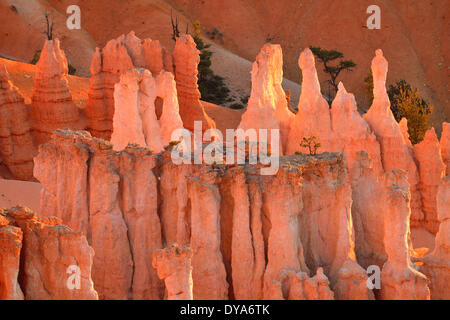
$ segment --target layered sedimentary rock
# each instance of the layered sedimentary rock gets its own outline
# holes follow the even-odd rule
[[[183,34],[176,39],[176,43],[172,54],[174,67],[175,77],[177,88],[180,113],[185,128],[191,131],[194,131],[194,121],[201,121],[203,131],[204,131],[210,128],[215,128],[215,123],[206,113],[202,104],[200,101],[201,95],[197,83],[197,76],[198,72],[197,67],[200,61],[200,54],[193,39],[190,35]]]
[[[308,138],[312,136],[316,137],[317,141],[321,143],[321,150],[332,150],[333,141],[330,112],[328,104],[324,97],[321,94],[319,81],[315,67],[315,61],[314,56],[310,49],[306,48],[300,55],[297,63],[302,71],[302,91],[298,106],[298,112],[291,124],[286,150],[286,154],[292,154],[298,151],[307,151],[307,149],[300,146],[303,138]]]
[[[423,220],[423,213],[421,209],[421,200],[420,193],[418,189],[419,177],[418,171],[415,163],[412,150],[406,141],[400,125],[396,121],[390,108],[390,104],[385,85],[388,67],[388,63],[384,57],[382,51],[378,49],[375,57],[372,61],[372,70],[374,82],[374,99],[371,107],[364,117],[374,132],[380,145],[382,163],[385,171],[389,172],[395,169],[404,169],[408,174],[408,181],[410,186],[411,196],[411,208],[412,212],[411,219],[412,226],[418,225],[419,221]]]
[[[21,299],[38,300],[55,299],[59,300],[88,299],[98,299],[97,293],[93,288],[91,276],[91,269],[94,252],[83,235],[61,224],[59,220],[54,218],[38,219],[35,214],[25,207],[15,207],[10,209],[0,211],[0,240],[2,245],[0,265],[0,298],[5,299]]]
[[[115,84],[120,82],[120,76],[129,69],[140,68],[149,70],[153,77],[161,76],[161,81],[166,84],[170,84],[168,72],[174,74],[180,105],[180,114],[184,124],[188,129],[193,130],[193,120],[202,121],[204,130],[215,127],[214,123],[206,114],[200,101],[200,93],[197,87],[197,66],[199,62],[199,53],[191,37],[184,35],[177,40],[173,56],[165,50],[157,40],[146,39],[142,40],[135,36],[134,32],[127,34],[108,42],[102,50],[97,48],[91,63],[91,76],[88,102],[85,111],[88,118],[88,129],[92,135],[109,140],[113,129],[113,119],[115,107],[114,92]],[[156,94],[156,110],[159,106],[161,98],[164,104],[174,104],[173,89],[168,91],[164,89]]]
[[[422,270],[430,280],[431,299],[450,299],[450,292],[449,288],[450,278],[450,174],[441,180],[437,195],[437,204],[438,218],[440,222],[439,230],[435,239],[435,249],[431,254],[422,258],[423,263]]]
[[[440,145],[441,155],[444,163],[446,167],[446,175],[450,175],[450,124],[444,122],[442,125],[443,128],[441,136]]]
[[[372,161],[373,168],[377,174],[381,173],[383,169],[381,163],[380,146],[374,134],[368,125],[361,116],[358,111],[354,95],[347,92],[341,81],[338,86],[339,89],[332,103],[331,112],[331,118],[332,130],[335,137],[335,145],[332,151],[337,151],[346,153],[347,168],[351,168],[357,157],[357,153],[361,150],[366,151]]]
[[[155,159],[149,150],[131,145],[121,153],[113,152],[111,144],[99,139],[94,139],[86,132],[56,131],[51,142],[41,146],[39,156],[35,158],[36,167],[35,175],[43,183],[41,215],[56,212],[58,207],[67,207],[65,214],[60,216],[67,225],[73,224],[85,230],[89,241],[96,253],[93,265],[93,281],[101,299],[162,299],[162,284],[151,264],[153,250],[162,248],[160,223],[157,211],[157,180],[152,170],[155,165]],[[77,164],[69,169],[54,170],[56,162],[56,168],[71,163]]]
[[[21,300],[25,298],[18,282],[18,278],[20,262],[20,252],[22,247],[23,233],[20,228],[10,225],[8,219],[0,213],[0,294],[0,300]]]
[[[68,64],[64,53],[61,49],[59,39],[53,40],[46,40],[39,59],[36,66],[35,82],[30,110],[33,134],[35,141],[38,145],[44,143],[49,140],[54,130],[67,128],[76,129],[82,129],[83,125],[79,121],[79,110],[74,103],[68,85]]]
[[[167,300],[193,300],[192,266],[191,262],[192,254],[189,247],[179,246],[175,244],[165,249],[157,250],[153,253],[153,266],[157,271],[160,279],[164,280],[167,291]]]
[[[358,262],[365,268],[371,265],[376,265],[381,267],[386,260],[386,256],[383,239],[384,231],[384,212],[386,208],[385,196],[384,177],[376,173],[373,167],[373,161],[365,151],[360,151],[356,153],[356,158],[350,171],[350,181],[352,189],[352,219],[355,232],[355,250]]]
[[[135,143],[149,148],[155,152],[161,152],[165,146],[167,146],[171,140],[172,133],[177,129],[181,129],[183,124],[179,114],[179,110],[176,87],[173,76],[170,72],[162,71],[157,77],[153,77],[149,71],[144,69],[131,69],[121,75],[120,82],[115,85],[114,97],[115,111],[113,119],[113,130],[111,138],[115,150],[122,150],[130,143]],[[161,117],[158,119],[156,111],[155,102],[157,97],[163,98],[162,112]]]
[[[24,102],[24,99],[18,90],[9,79],[8,73],[4,65],[0,65],[0,159],[9,169],[16,179],[23,180],[31,180],[33,176],[33,162],[32,158],[36,151],[30,130],[30,125],[28,117],[28,110]]]
[[[408,240],[410,231],[409,222],[409,217],[411,213],[409,204],[410,200],[410,193],[406,173],[403,169],[398,169],[388,173],[386,178],[387,196],[387,207],[384,214],[384,245],[387,256],[387,260],[383,266],[381,274],[381,286],[380,295],[381,299],[398,300],[421,300],[430,299],[430,291],[427,284],[428,280],[423,274],[416,270],[415,266],[411,260]]]
[[[242,116],[241,121],[238,128],[245,130],[252,129],[256,130],[261,129],[276,129],[280,130],[280,155],[282,155],[286,145],[291,122],[295,115],[289,110],[285,92],[282,87],[283,73],[283,63],[281,47],[278,45],[265,44],[257,56],[252,68],[252,89],[248,104],[246,111]]]
[[[90,85],[88,93],[88,101],[85,109],[85,113],[88,119],[87,127],[92,135],[109,140],[112,132],[112,121],[114,113],[114,85],[119,82],[122,73],[134,67],[133,63],[123,43],[124,36],[117,39],[110,40],[103,49],[96,48],[96,52],[94,53],[90,68],[91,72]]]
[[[444,176],[445,172],[445,166],[442,160],[438,139],[433,127],[426,132],[423,141],[415,145],[414,146],[414,153],[418,166],[420,178],[419,188],[422,199],[422,207],[424,215],[424,222],[423,224],[431,233],[436,234],[439,228],[439,223],[437,215],[437,191],[441,180]]]

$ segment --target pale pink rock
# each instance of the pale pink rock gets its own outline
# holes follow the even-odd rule
[[[53,40],[46,40],[39,59],[36,65],[35,83],[30,110],[30,116],[32,120],[32,128],[35,141],[38,145],[47,142],[50,138],[52,133],[57,129],[63,129],[67,128],[76,129],[82,129],[83,127],[79,120],[79,110],[72,100],[72,96],[69,90],[67,76],[68,78],[68,65],[66,57],[64,53],[61,49],[59,39]]]
[[[157,179],[152,169],[156,165],[155,158],[149,150],[130,145],[121,153],[113,152],[111,144],[99,139],[94,139],[86,132],[57,131],[50,142],[41,148],[42,153],[36,159],[37,177],[43,181],[44,188],[42,199],[54,189],[59,194],[57,202],[46,202],[46,211],[55,212],[54,206],[67,207],[65,218],[73,223],[84,221],[73,208],[75,204],[82,207],[88,201],[88,224],[86,234],[96,253],[94,258],[93,277],[96,289],[101,299],[161,299],[163,295],[163,285],[151,264],[153,251],[162,247],[161,228],[157,211],[158,202]],[[78,164],[63,174],[63,170],[54,171],[49,161],[60,163],[73,163]],[[83,185],[82,192],[73,192]],[[59,175],[55,179],[54,174]]]
[[[442,131],[440,142],[440,148],[443,161],[446,166],[446,175],[450,175],[450,124],[445,122],[442,125],[443,130]]]
[[[228,299],[228,284],[226,280],[226,273],[220,249],[220,195],[218,186],[215,184],[216,174],[213,172],[206,172],[197,177],[188,178],[188,191],[191,208],[191,249],[193,253],[192,259],[194,288],[193,289],[194,299],[199,300],[212,300],[210,299],[224,300]]]
[[[309,161],[302,171],[302,187],[303,209],[300,215],[300,235],[303,246],[306,264],[310,270],[314,271],[322,267],[329,280],[336,299],[373,299],[373,294],[365,285],[367,278],[367,273],[356,261],[354,249],[354,234],[351,215],[352,193],[351,188],[347,181],[344,154],[332,154],[324,153],[315,157],[307,156]],[[351,287],[358,288],[350,292],[345,289]]]
[[[306,48],[300,55],[298,63],[302,71],[302,91],[298,106],[298,112],[291,123],[291,127],[289,132],[286,150],[286,154],[292,154],[298,151],[304,151],[308,150],[300,146],[303,137],[308,138],[312,136],[316,137],[317,142],[321,143],[321,147],[320,151],[327,150],[331,150],[333,143],[333,139],[331,127],[331,120],[329,107],[327,102],[321,93],[320,86],[315,66],[315,61],[314,56],[310,49]]]
[[[423,272],[430,280],[431,299],[436,300],[446,300],[450,299],[450,292],[449,288],[450,278],[450,174],[441,180],[437,195],[437,204],[438,218],[440,222],[439,229],[435,239],[435,249],[431,254],[426,256],[421,259],[424,264],[422,267]]]
[[[192,254],[189,247],[179,246],[175,244],[165,249],[157,250],[153,253],[153,265],[155,269],[157,269],[160,279],[164,280],[167,291],[167,300],[193,300],[192,264],[191,263]]]
[[[163,283],[159,279],[156,271],[153,267],[151,261],[154,252],[162,247],[161,223],[158,214],[158,199],[157,178],[153,171],[157,164],[156,159],[148,149],[133,147],[129,147],[121,154],[120,163],[120,169],[122,189],[122,210],[124,218],[128,231],[127,233],[133,261],[132,298],[136,300],[148,299],[155,300],[162,299],[163,287]]]
[[[22,246],[23,234],[20,228],[9,225],[9,221],[3,215],[0,210],[0,291],[0,300],[23,300],[24,296],[22,291],[18,282],[18,278],[20,262],[20,254]]]
[[[145,39],[143,43],[144,52],[145,60],[145,66],[155,77],[163,70],[173,73],[173,66],[172,55],[166,51],[166,49],[162,46],[158,40]]]
[[[42,186],[40,201],[40,211],[41,215],[46,217],[53,216],[60,218],[63,223],[71,227],[74,231],[84,233],[90,241],[89,222],[88,162],[90,157],[90,152],[88,147],[82,143],[83,139],[88,139],[91,137],[85,134],[75,135],[68,139],[67,136],[60,134],[54,134],[50,143],[43,144],[39,146],[39,153],[34,159],[34,175],[40,182]]]
[[[263,209],[270,223],[270,231],[267,242],[267,263],[264,275],[264,298],[267,299],[273,298],[266,295],[275,290],[276,282],[282,282],[282,270],[288,270],[302,271],[309,273],[309,270],[305,262],[302,243],[300,241],[299,216],[303,208],[303,203],[301,198],[292,196],[295,194],[302,194],[300,185],[292,183],[295,173],[289,174],[287,170],[283,170],[278,173],[275,179],[263,179],[262,194],[265,200],[263,205]]]
[[[25,105],[23,97],[19,91],[9,79],[9,75],[4,65],[0,65],[0,159],[8,168],[16,179],[23,180],[31,180],[33,176],[33,162],[32,158],[36,151],[30,130],[30,126],[27,106]]]
[[[332,130],[335,136],[336,141],[335,146],[333,151],[337,151],[346,153],[346,161],[348,169],[352,168],[354,162],[357,158],[357,153],[361,150],[367,151],[372,162],[373,168],[378,175],[383,171],[380,155],[380,146],[374,134],[367,123],[366,123],[358,112],[354,95],[347,92],[341,81],[338,86],[338,91],[332,103],[331,112],[331,118]]]
[[[90,87],[88,93],[88,101],[84,111],[88,119],[87,127],[92,135],[109,140],[112,132],[112,121],[114,113],[114,85],[119,82],[120,76],[122,73],[135,67],[123,43],[123,36],[117,39],[109,41],[103,49],[96,48],[96,51],[93,56],[90,69],[91,69]]]
[[[400,129],[401,131],[405,142],[408,146],[408,147],[412,148],[412,144],[410,140],[408,129],[407,120],[406,118],[402,118],[400,122],[399,123]]]
[[[19,227],[23,233],[23,240],[21,256],[21,286],[26,300],[46,300],[50,299],[61,300],[91,300],[98,299],[97,293],[94,289],[91,277],[91,269],[94,252],[83,234],[73,231],[66,226],[60,224],[59,219],[39,219],[28,208],[20,207],[15,207],[2,212],[11,220],[10,224]],[[71,288],[69,284],[77,285],[76,281],[71,281],[70,276],[74,271],[67,272],[73,267],[77,268],[79,272],[79,288]]]
[[[356,153],[356,158],[350,171],[350,180],[352,188],[352,220],[355,233],[355,251],[358,262],[365,268],[371,265],[375,265],[382,266],[387,258],[384,247],[383,237],[384,233],[384,211],[387,210],[384,198],[385,194],[384,180],[383,175],[377,175],[373,167],[373,162],[366,151],[360,151]]]
[[[404,169],[408,174],[408,181],[410,186],[411,198],[411,220],[412,226],[419,224],[419,221],[423,220],[423,213],[421,209],[421,197],[418,189],[419,177],[418,171],[413,157],[413,153],[407,142],[405,142],[404,134],[400,126],[396,121],[390,109],[390,104],[385,85],[388,68],[388,62],[383,56],[382,50],[378,49],[375,57],[372,61],[372,70],[374,82],[374,99],[372,105],[369,110],[363,117],[367,122],[374,132],[381,147],[381,157],[384,170],[389,172],[395,169]]]
[[[436,234],[439,228],[439,223],[437,215],[437,208],[436,197],[438,188],[441,180],[444,176],[445,172],[445,166],[442,160],[439,144],[439,142],[433,127],[426,132],[423,141],[415,145],[414,146],[414,153],[420,176],[419,190],[420,190],[422,198],[422,207],[424,214],[424,220],[423,224],[428,230],[434,234]]]
[[[111,138],[115,150],[122,150],[130,143],[136,143],[142,146],[150,148],[153,152],[161,152],[170,143],[172,134],[177,129],[181,129],[183,124],[179,114],[179,109],[175,82],[171,73],[163,71],[155,79],[147,69],[132,69],[122,74],[119,83],[115,85],[114,99],[115,109],[113,120],[113,130]],[[159,120],[156,113],[155,101],[156,97],[160,97],[163,101],[161,118]]]
[[[252,129],[256,130],[261,129],[276,129],[280,130],[280,155],[283,154],[287,142],[290,125],[295,115],[289,110],[285,92],[282,87],[283,73],[283,63],[281,46],[269,44],[265,44],[257,56],[252,68],[252,89],[247,108],[241,119],[238,128],[245,130]]]
[[[425,275],[417,271],[411,260],[410,251],[408,241],[410,230],[409,220],[411,212],[409,203],[410,201],[410,195],[406,172],[400,168],[386,174],[387,198],[387,207],[384,214],[384,245],[388,259],[383,266],[381,274],[381,283],[380,298],[386,300],[423,300],[430,299],[430,291],[427,285],[428,280]]]
[[[215,128],[215,123],[206,113],[200,100],[201,96],[197,83],[197,76],[198,72],[197,68],[200,61],[199,51],[193,39],[190,35],[183,34],[176,39],[176,43],[172,54],[175,73],[176,84],[180,109],[180,115],[183,121],[183,126],[190,131],[194,131],[194,121],[202,121],[202,129],[204,131],[210,128]]]

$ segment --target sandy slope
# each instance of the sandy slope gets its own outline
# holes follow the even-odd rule
[[[0,208],[9,208],[18,205],[23,205],[28,207],[34,211],[39,213],[39,207],[40,191],[42,188],[41,184],[36,182],[30,182],[11,180],[5,180],[0,178]]]

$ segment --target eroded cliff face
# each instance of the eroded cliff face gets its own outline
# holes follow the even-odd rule
[[[442,179],[438,189],[437,198],[437,212],[440,223],[439,229],[435,239],[435,249],[431,254],[422,258],[424,264],[423,271],[431,281],[430,285],[431,297],[433,299],[441,299],[446,300],[450,299],[450,292],[447,285],[450,283],[450,177],[449,175]]]
[[[59,300],[98,299],[98,295],[94,289],[91,277],[91,270],[94,252],[88,244],[84,235],[73,231],[68,227],[60,224],[60,220],[53,218],[38,219],[35,214],[25,207],[14,207],[13,209],[0,209],[0,243],[2,250],[0,250],[0,299],[8,299],[49,300],[54,299]],[[71,272],[75,273],[71,280]]]
[[[67,77],[68,73],[68,64],[64,53],[61,49],[59,39],[46,41],[42,50],[39,61],[37,63],[37,70],[35,76],[35,83],[30,110],[34,138],[37,144],[42,144],[49,140],[54,130],[62,128],[83,129],[83,125],[79,123],[79,111],[72,99],[72,96],[69,90]]]
[[[135,143],[148,148],[155,152],[161,152],[170,143],[172,134],[175,130],[183,128],[183,123],[180,117],[177,95],[176,86],[173,76],[170,72],[162,71],[157,77],[153,77],[151,73],[145,69],[131,69],[121,75],[120,82],[115,85],[114,98],[115,110],[113,120],[113,130],[111,138],[115,150],[122,150],[130,143]],[[160,119],[158,119],[156,110],[155,101],[157,97],[161,97],[163,101],[162,109]]]
[[[8,73],[4,65],[0,65],[0,160],[5,163],[8,168],[15,177],[20,180],[31,180],[33,177],[33,165],[32,158],[35,154],[36,150],[30,130],[29,116],[27,107],[21,94],[9,79]]]
[[[281,157],[280,169],[276,175],[260,175],[260,165],[241,165],[237,166],[173,164],[169,151],[158,154],[151,153],[148,149],[130,145],[121,152],[113,152],[111,144],[91,137],[87,132],[59,131],[55,133],[52,141],[39,147],[41,153],[36,159],[36,175],[44,185],[43,198],[58,189],[69,196],[60,197],[70,207],[73,200],[70,176],[81,176],[88,184],[79,202],[89,201],[88,214],[86,218],[88,239],[96,252],[93,269],[93,281],[101,299],[163,299],[163,286],[155,270],[149,265],[154,252],[177,242],[190,245],[194,299],[250,299],[275,298],[372,299],[374,294],[366,287],[367,273],[356,261],[351,214],[351,193],[343,156],[339,154],[322,154],[317,156],[297,155]],[[57,176],[46,180],[58,159],[44,154],[64,154],[71,145],[82,153],[72,152],[71,156],[89,167],[72,174],[56,171]],[[174,284],[162,270],[169,268],[167,259],[153,257],[161,277],[170,283],[170,292],[175,293]],[[68,225],[81,219],[73,212],[60,218]],[[186,259],[181,273],[173,277],[186,280],[188,267]],[[58,212],[50,207],[58,202],[43,201],[47,207],[41,213]],[[61,157],[60,163],[70,164],[69,157]],[[326,198],[318,196],[325,190]]]

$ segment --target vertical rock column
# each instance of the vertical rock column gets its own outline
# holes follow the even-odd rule
[[[83,125],[79,121],[79,111],[73,101],[68,85],[68,64],[64,53],[61,49],[59,39],[53,40],[46,40],[36,67],[35,83],[30,111],[33,133],[35,141],[38,145],[47,142],[50,138],[52,133],[57,129],[63,129],[67,128],[74,129],[82,129]]]
[[[204,131],[210,128],[215,128],[215,123],[206,113],[200,100],[201,96],[197,83],[197,76],[198,72],[197,68],[200,61],[199,51],[193,39],[190,35],[181,35],[176,41],[175,47],[173,53],[174,70],[180,108],[180,115],[183,121],[183,126],[190,131],[194,131],[194,121],[202,121],[202,130]]]
[[[310,49],[306,48],[300,55],[298,60],[298,64],[302,71],[303,80],[302,81],[302,90],[298,106],[298,112],[291,124],[287,145],[286,154],[290,155],[298,151],[306,151],[300,145],[303,137],[308,138],[313,135],[317,138],[317,142],[321,143],[321,150],[331,151],[333,144],[333,137],[331,129],[331,123],[329,106],[322,94],[320,90],[320,86],[315,66],[315,61],[314,56]]]
[[[291,122],[295,115],[288,109],[286,95],[281,85],[283,78],[283,64],[281,47],[278,45],[265,44],[256,58],[252,68],[252,88],[247,108],[242,118],[238,128],[245,130],[250,129],[280,129],[280,155],[282,155],[285,149]]]
[[[419,189],[422,197],[422,204],[424,215],[424,225],[428,230],[434,234],[436,234],[439,228],[439,223],[437,215],[437,208],[436,197],[441,178],[443,178],[445,173],[445,166],[442,160],[438,140],[433,127],[426,132],[426,133],[423,141],[418,144],[414,145],[414,153],[418,166],[420,177]]]
[[[60,224],[59,219],[39,219],[28,208],[16,207],[5,211],[7,217],[12,221],[9,223],[18,227],[23,231],[23,241],[21,257],[20,283],[26,300],[87,300],[98,299],[91,277],[91,270],[94,252],[88,243],[84,235]],[[74,272],[73,276],[80,279],[71,281],[69,271]]]
[[[0,300],[21,300],[25,298],[18,282],[19,267],[20,261],[20,254],[22,246],[23,233],[20,228],[9,225],[9,220],[0,211],[0,289]]]
[[[18,90],[9,79],[8,73],[4,65],[0,65],[0,160],[4,162],[16,179],[23,180],[31,180],[33,176],[33,162],[32,158],[36,151],[30,130],[30,124],[28,118],[28,111],[23,98]]]
[[[209,300],[211,299],[224,300],[228,299],[228,284],[226,280],[226,273],[222,255],[220,248],[220,203],[221,199],[218,186],[216,181],[217,173],[213,171],[209,171],[207,166],[197,176],[188,178],[188,192],[191,205],[191,243],[194,287],[193,291],[195,300]]]
[[[403,134],[400,126],[395,119],[390,108],[390,104],[385,85],[388,68],[388,62],[383,56],[382,50],[378,49],[375,57],[372,61],[372,70],[374,82],[374,99],[371,107],[364,117],[374,132],[380,144],[382,164],[386,173],[395,169],[404,169],[408,174],[408,181],[410,186],[411,198],[411,220],[412,226],[419,225],[421,220],[423,220],[423,213],[421,207],[421,196],[418,189],[419,177],[418,171],[414,160],[412,151]]]
[[[167,291],[167,300],[193,300],[193,291],[191,255],[191,251],[189,247],[179,246],[176,243],[167,248],[159,250],[157,250],[153,253],[153,266],[157,271],[160,279],[164,280]]]
[[[443,128],[441,136],[440,144],[440,148],[443,161],[446,167],[446,171],[445,176],[450,175],[450,123],[443,122],[442,126]]]
[[[423,268],[422,266],[423,271],[430,280],[431,299],[438,300],[446,300],[450,299],[450,292],[449,288],[450,278],[450,175],[447,175],[440,183],[437,195],[437,204],[438,218],[440,222],[439,229],[435,239],[435,248],[433,252],[422,259],[424,263]]]
[[[410,231],[409,217],[411,213],[409,205],[410,199],[410,194],[406,174],[403,170],[399,169],[388,173],[386,178],[387,194],[387,207],[385,212],[384,237],[384,244],[388,259],[383,266],[381,277],[381,283],[380,298],[386,300],[421,300],[430,299],[430,293],[425,275],[417,271],[411,261],[410,252],[408,245],[408,239]]]

